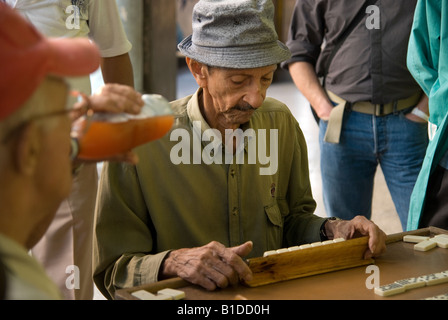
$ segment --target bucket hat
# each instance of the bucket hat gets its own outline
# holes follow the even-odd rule
[[[277,64],[290,58],[290,51],[278,38],[273,21],[275,8],[271,0],[200,0],[195,6],[193,10],[192,22],[193,32],[178,45],[180,52],[186,56],[209,66],[239,69],[245,69],[262,67]]]

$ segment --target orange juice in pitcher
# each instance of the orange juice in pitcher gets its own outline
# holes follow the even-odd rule
[[[163,137],[171,128],[174,121],[173,114],[169,103],[163,96],[151,94],[153,95],[143,95],[142,98],[145,103],[139,115],[100,113],[95,113],[91,116],[85,116],[79,119],[74,125],[72,131],[72,137],[77,139],[79,151],[77,158],[84,160],[103,160],[129,151],[138,146]]]

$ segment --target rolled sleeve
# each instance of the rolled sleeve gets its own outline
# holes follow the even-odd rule
[[[302,0],[298,0],[295,5],[291,20],[287,43],[286,44],[292,53],[292,57],[281,64],[282,68],[288,69],[289,64],[302,61],[307,62],[315,66],[320,54],[325,32],[325,25],[322,1]]]

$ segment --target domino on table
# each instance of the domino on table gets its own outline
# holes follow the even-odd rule
[[[166,288],[161,290],[160,290],[156,293],[159,295],[164,295],[172,297],[172,299],[176,300],[180,300],[185,298],[185,296],[186,296],[184,291],[172,289],[170,288]]]
[[[420,279],[425,281],[427,286],[435,285],[448,282],[448,274],[445,272],[438,272],[440,273],[435,273],[422,276],[418,277]]]
[[[140,290],[138,291],[132,292],[131,295],[141,300],[173,300],[171,296],[160,294],[155,295],[145,290]]]
[[[430,239],[418,243],[414,245],[414,250],[421,251],[427,251],[432,249],[437,246],[437,243]]]
[[[420,277],[413,277],[415,278],[411,278],[395,281],[395,283],[402,285],[405,289],[406,290],[410,290],[412,289],[426,286],[426,281]]]
[[[423,241],[428,240],[431,238],[427,236],[424,236],[410,235],[406,235],[403,237],[403,241],[405,242],[418,243]]]
[[[437,237],[437,236],[431,239],[431,240],[437,243],[437,246],[443,248],[448,248],[448,237]]]
[[[132,292],[131,295],[139,299],[144,300],[153,300],[155,296],[155,295],[145,290],[140,290],[138,291]]]
[[[440,295],[439,295],[427,298],[424,300],[448,300],[448,293]]]
[[[392,283],[392,284],[385,285],[375,288],[374,291],[377,295],[384,296],[389,296],[405,292],[406,290],[406,288],[400,284],[396,283]]]
[[[448,234],[440,234],[433,237],[412,235],[407,235],[403,236],[403,242],[407,242],[416,243],[413,248],[418,251],[428,251],[436,247],[437,246],[441,248],[448,248]]]

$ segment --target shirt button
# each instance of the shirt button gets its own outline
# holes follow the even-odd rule
[[[239,212],[238,208],[236,207],[234,207],[232,211],[232,214],[235,216],[237,216]]]
[[[232,177],[234,177],[236,173],[235,169],[231,169],[231,172],[230,173]]]

